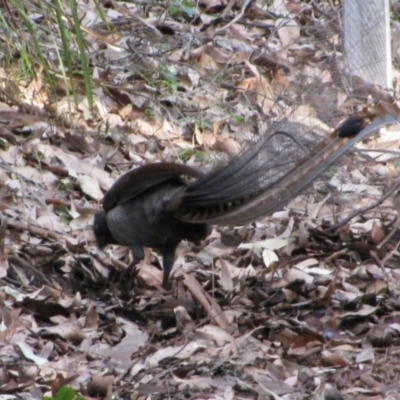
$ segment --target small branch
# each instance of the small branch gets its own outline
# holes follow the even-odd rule
[[[230,326],[229,322],[226,316],[220,307],[204,290],[195,278],[189,275],[184,274],[184,284],[186,285],[193,296],[202,306],[206,312],[209,317],[222,329],[226,329]]]
[[[384,264],[379,258],[376,252],[374,251],[370,251],[370,256],[377,264],[381,269],[384,277],[387,278],[387,274],[386,273]]]
[[[336,230],[341,227],[347,223],[355,217],[372,209],[378,206],[400,188],[400,181],[398,181],[388,192],[377,201],[372,204],[372,205],[364,207],[358,209],[352,214],[346,218],[335,225],[325,230],[328,232],[331,232]]]
[[[247,9],[251,4],[254,0],[246,0],[241,9],[241,10],[238,15],[234,18],[227,24],[224,26],[220,28],[215,30],[215,34],[220,34],[222,33],[239,20],[243,17]]]
[[[7,226],[12,229],[20,231],[27,231],[36,236],[44,238],[49,238],[58,241],[63,239],[68,240],[69,238],[66,234],[60,234],[50,230],[34,225],[29,222],[17,221],[18,220],[9,219],[7,222]],[[72,243],[74,241],[70,237]]]
[[[111,0],[111,3],[116,10],[124,14],[126,14],[130,16],[138,21],[145,26],[153,31],[156,36],[160,37],[164,36],[162,34],[156,27],[140,17],[126,7],[119,4],[115,1]]]

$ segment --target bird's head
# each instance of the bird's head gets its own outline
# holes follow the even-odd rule
[[[97,242],[97,244],[100,249],[104,248],[107,244],[118,244],[112,235],[107,223],[106,214],[105,212],[99,212],[94,215],[94,220],[93,229]]]

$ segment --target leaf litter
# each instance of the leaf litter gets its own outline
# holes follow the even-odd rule
[[[8,70],[0,66],[0,211],[0,266],[1,352],[0,396],[29,399],[54,394],[62,386],[71,386],[87,398],[121,399],[168,398],[218,399],[395,398],[398,388],[399,335],[398,234],[380,247],[397,221],[396,196],[373,206],[397,181],[399,128],[392,127],[361,144],[327,172],[327,176],[281,211],[248,226],[214,230],[202,246],[181,243],[174,268],[175,290],[166,293],[161,287],[160,257],[149,249],[135,272],[133,293],[126,299],[118,290],[119,273],[131,262],[127,249],[113,246],[103,252],[96,248],[90,226],[103,194],[129,168],[158,160],[179,161],[206,169],[278,123],[295,134],[312,125],[310,137],[331,131],[343,118],[368,105],[369,99],[387,96],[364,82],[355,83],[352,90],[364,96],[349,96],[337,82],[342,53],[333,50],[340,41],[340,8],[335,2],[272,1],[270,7],[261,1],[230,2],[204,1],[197,8],[190,2],[109,2],[106,9],[107,27],[93,2],[77,2],[96,88],[94,110],[89,109],[82,80],[78,75],[67,84],[59,78],[57,99],[49,100],[40,74],[30,82],[15,82]],[[54,44],[42,36],[43,50],[52,58]],[[27,2],[27,12],[37,19],[37,5]],[[329,228],[355,213],[355,207],[364,210],[334,229]],[[72,106],[67,92],[74,89],[79,101]]]

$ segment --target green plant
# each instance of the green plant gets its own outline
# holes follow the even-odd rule
[[[195,160],[199,162],[209,162],[212,158],[210,154],[208,152],[195,149],[186,149],[179,153],[179,158],[184,161],[188,161],[190,159],[194,156],[195,156]]]
[[[237,115],[233,115],[233,117],[237,123],[241,123],[240,124],[244,122],[244,117],[241,115],[235,114]]]
[[[78,5],[76,0],[67,0],[67,5],[60,0],[54,0],[54,2],[40,1],[27,5],[20,0],[8,0],[7,7],[0,9],[0,24],[5,43],[0,52],[0,62],[12,68],[15,72],[12,77],[14,81],[34,79],[40,80],[40,74],[44,75],[47,85],[43,87],[51,98],[62,90],[66,93],[67,99],[72,98],[76,106],[80,102],[77,93],[86,95],[90,111],[94,105],[93,92],[93,82],[87,54],[87,45],[78,12]],[[43,14],[46,24],[40,24],[30,17],[32,7]],[[103,21],[106,21],[102,5],[96,0],[97,11]],[[84,92],[79,91],[82,81],[84,85]],[[74,110],[69,107],[70,113]],[[109,29],[109,24],[105,24]]]
[[[176,73],[164,66],[160,66],[160,77],[159,82],[160,82],[171,89],[173,93],[176,93],[177,89],[177,78]]]
[[[90,109],[92,109],[94,101],[93,98],[92,82],[86,52],[85,42],[84,39],[78,14],[78,8],[76,0],[70,0],[70,4],[71,8],[77,42],[80,56],[82,72],[83,74],[87,98]]]
[[[151,117],[153,117],[155,115],[154,110],[148,107],[146,107],[144,111],[146,116]]]
[[[36,27],[29,17],[26,10],[25,5],[19,0],[10,0],[10,1],[17,11],[19,16],[22,20],[24,26],[28,32],[28,35],[26,32],[22,34],[19,32],[21,40],[26,43],[29,37],[34,44],[30,46],[29,57],[34,56],[34,59],[38,59],[40,63],[43,68],[43,71],[47,81],[52,88],[55,88],[55,84],[54,80],[50,71],[49,63],[47,62],[47,58],[42,49],[38,35],[36,33]],[[27,58],[24,57],[23,64],[30,69],[34,70],[31,66]],[[24,52],[22,52],[20,56],[24,56]]]
[[[66,387],[64,386],[59,389],[56,395],[51,397],[46,396],[41,400],[86,400],[82,397],[77,395],[76,391],[70,387]]]
[[[173,17],[186,16],[192,19],[195,15],[195,7],[194,3],[186,0],[175,0],[168,6],[168,10],[169,14]]]
[[[64,179],[58,182],[56,186],[56,190],[70,194],[73,192],[73,183]]]

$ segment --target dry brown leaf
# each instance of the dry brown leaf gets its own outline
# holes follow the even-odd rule
[[[300,28],[297,23],[294,19],[285,19],[281,18],[276,20],[276,26],[278,33],[278,35],[281,41],[283,48],[286,48],[292,44],[296,42],[300,35]]]

